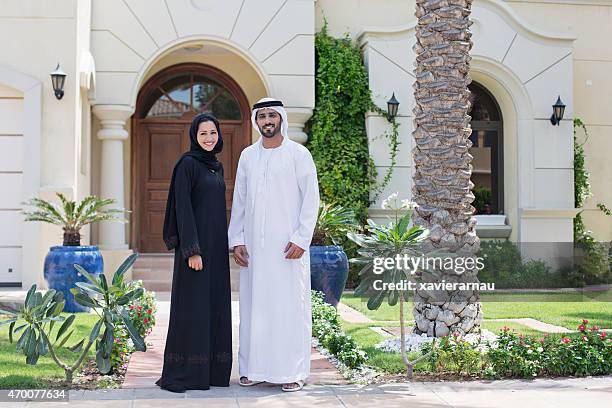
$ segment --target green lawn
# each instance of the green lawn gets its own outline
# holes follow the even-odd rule
[[[536,293],[522,294],[482,295],[484,318],[489,319],[520,318],[530,317],[541,321],[575,330],[583,319],[588,319],[592,324],[596,324],[603,328],[612,328],[612,290],[597,295],[595,300],[576,293],[558,294],[548,294]],[[360,298],[355,297],[351,294],[344,294],[342,298],[343,303],[363,313],[375,321],[393,321],[398,319],[399,313],[399,306],[390,307],[387,303],[383,303],[378,310],[371,311],[367,309],[367,304]],[[407,315],[411,316],[411,304],[408,304]],[[503,296],[504,301],[500,301],[500,296]]]
[[[15,352],[15,343],[22,332],[20,332],[11,344],[8,337],[8,325],[0,327],[0,389],[18,388],[22,389],[43,388],[57,385],[64,377],[64,371],[58,367],[49,355],[40,357],[36,365],[26,365],[24,354]],[[74,345],[84,338],[88,338],[91,329],[98,319],[97,314],[85,313],[77,313],[76,318],[70,329],[76,329],[66,345]],[[77,354],[63,348],[58,353],[60,360],[69,363],[76,361]],[[55,336],[61,324],[56,323],[50,339],[55,341]],[[93,357],[95,353],[91,347],[89,355]],[[69,316],[68,312],[61,314],[65,317]],[[0,320],[5,320],[5,315]]]

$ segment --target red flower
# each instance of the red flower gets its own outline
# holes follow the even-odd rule
[[[504,327],[499,330],[501,330],[505,332],[509,331],[510,329],[509,327],[505,326]]]
[[[588,341],[588,340],[587,336],[582,336],[581,340],[582,339],[584,341]]]
[[[566,344],[570,343],[571,341],[572,340],[566,337],[564,337],[561,339],[561,343]]]
[[[599,330],[599,326],[595,325],[591,328],[593,328],[593,330]]]
[[[583,324],[579,326],[578,325],[578,330],[581,331],[585,331],[585,327],[586,328],[584,324]]]
[[[541,343],[545,343],[543,342],[546,340],[542,339],[537,340]]]
[[[602,332],[600,335],[601,339],[604,339],[607,335],[607,333],[606,332]]]
[[[152,313],[152,311],[153,310],[149,309],[148,308],[147,313],[151,314],[149,313]]]
[[[134,305],[130,305],[130,309],[134,309]]]
[[[588,324],[589,321],[587,319],[583,319],[582,322],[584,324]]]
[[[138,306],[139,311],[141,308],[142,310],[142,306]]]
[[[144,320],[144,324],[148,324],[148,319],[145,318]]]
[[[460,336],[460,333],[457,331],[456,331],[452,333],[453,337],[455,337],[455,338]]]

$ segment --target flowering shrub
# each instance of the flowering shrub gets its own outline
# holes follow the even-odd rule
[[[612,372],[612,341],[609,337],[606,332],[600,331],[598,326],[594,326],[588,327],[588,321],[584,320],[578,328],[579,334],[571,337],[564,337],[558,342],[553,342],[549,347],[555,350],[547,360],[546,365],[546,369],[549,374],[563,376],[570,375],[583,376],[608,374]]]
[[[312,291],[312,334],[319,339],[321,345],[324,347],[340,361],[350,368],[358,368],[366,362],[367,358],[366,354],[359,346],[354,339],[342,332],[339,323],[336,309],[332,306],[324,302],[324,297],[322,293],[317,291]]]
[[[117,324],[115,327],[114,336],[115,334],[113,347],[110,358],[111,367],[115,371],[120,368],[123,369],[127,368],[128,357],[134,350],[133,342],[129,338],[129,334],[124,325]]]
[[[144,288],[141,280],[129,282],[130,290],[142,288],[143,292],[142,296],[133,300],[127,305],[129,316],[134,327],[143,338],[149,335],[155,323],[156,304],[154,292],[149,291]],[[125,325],[118,324],[115,326],[113,347],[110,358],[112,368],[115,370],[121,368],[125,369],[129,360],[129,355],[136,350]]]
[[[497,347],[490,349],[487,354],[491,370],[491,375],[495,377],[533,377],[541,375],[566,376],[570,375],[575,376],[600,375],[612,373],[612,342],[606,332],[600,331],[598,326],[588,327],[588,320],[584,320],[578,328],[578,333],[559,338],[555,336],[538,337],[518,335],[513,331],[506,328],[501,329],[497,343]]]
[[[134,323],[134,327],[138,330],[139,334],[144,337],[149,335],[155,324],[156,304],[154,292],[149,291],[144,288],[141,280],[131,282],[134,288],[143,288],[143,296],[129,305],[129,313],[130,317]]]
[[[497,342],[497,347],[493,347],[488,351],[487,355],[491,369],[491,376],[500,377],[518,377],[529,378],[534,377],[541,373],[543,368],[543,357],[545,349],[543,343],[531,336],[519,335],[514,331],[504,326],[500,331]]]
[[[471,375],[478,374],[484,366],[483,357],[479,349],[480,343],[473,344],[468,341],[458,332],[454,332],[442,338],[437,346],[433,343],[425,345],[421,351],[425,354],[430,351],[432,352],[429,358],[430,367],[433,372],[448,372],[459,375]]]

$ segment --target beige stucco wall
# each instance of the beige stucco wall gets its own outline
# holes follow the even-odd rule
[[[571,121],[563,122],[561,128],[552,128],[546,119],[552,112],[551,106],[559,92],[568,106],[565,118],[580,117],[587,125],[591,136],[586,144],[587,166],[590,171],[594,197],[586,202],[584,214],[587,225],[599,240],[612,240],[612,217],[605,217],[594,205],[600,201],[612,207],[612,165],[608,157],[612,150],[612,116],[612,101],[609,97],[612,91],[612,80],[608,73],[612,67],[612,50],[606,38],[612,38],[612,2],[598,1],[521,1],[497,2],[510,7],[510,12],[539,32],[552,33],[567,33],[575,38],[569,60],[560,62],[550,74],[559,79],[555,88],[541,89],[541,85],[533,81],[526,87],[531,96],[536,120],[533,125],[522,122],[515,124],[504,123],[504,136],[521,135],[521,129],[532,128],[534,140],[529,150],[518,153],[515,140],[504,140],[505,155],[534,156],[533,188],[519,182],[517,162],[514,156],[505,161],[505,208],[513,228],[511,239],[516,239],[516,227],[521,207],[537,207],[541,206],[567,208],[572,204],[568,191],[563,193],[563,198],[549,200],[551,190],[560,186],[554,180],[568,180],[573,177],[571,173],[571,157],[565,157],[572,147],[567,145],[567,133],[571,131]],[[326,18],[330,35],[342,36],[347,32],[354,40],[365,27],[393,28],[406,25],[414,21],[414,1],[318,0],[316,6],[316,29],[320,30]],[[472,28],[476,32],[475,39],[480,34],[483,39],[474,45],[474,52],[480,53],[489,46],[491,39],[507,34],[496,27],[477,25]],[[402,54],[391,40],[383,51],[397,62]],[[395,177],[404,179],[410,176],[409,164],[403,163],[401,157]],[[504,104],[506,84],[489,82],[489,89],[499,87],[498,102]],[[393,78],[400,79],[403,74],[398,71],[382,79],[387,88],[395,87],[396,95],[398,85],[393,85]],[[520,54],[523,60],[515,72],[521,75],[522,65],[528,66],[534,55]],[[506,119],[518,119],[510,100],[505,109]],[[533,232],[537,223],[545,222],[548,226],[551,221],[537,221],[529,214],[525,220],[534,224],[523,229]],[[521,205],[512,203],[521,189],[527,190],[522,194],[528,202]],[[485,83],[487,76],[474,71],[473,78]],[[381,107],[387,95],[373,95]],[[374,151],[374,157],[384,158],[386,152]],[[534,40],[543,44],[551,43],[546,37]],[[404,105],[404,114],[409,116],[412,106]],[[559,232],[568,233],[568,227],[566,222]],[[563,143],[559,144],[559,134],[565,134]],[[475,1],[474,8],[486,3]],[[406,72],[412,72],[413,67],[406,65]],[[569,86],[562,78],[571,77]],[[559,45],[552,45],[551,55]],[[399,179],[391,189],[397,190]],[[405,143],[409,146],[410,139],[407,135]],[[407,54],[412,53],[409,45],[406,49]],[[383,147],[379,141],[374,149]],[[404,103],[411,97],[403,96]],[[411,131],[411,125],[409,120],[406,125]],[[548,214],[554,219],[559,214]],[[505,51],[499,46],[498,52]]]
[[[39,163],[36,178],[24,178],[21,188],[29,193],[14,198],[19,201],[36,196],[47,199],[54,198],[54,193],[60,191],[70,198],[89,194],[89,176],[77,174],[77,142],[81,136],[81,89],[80,60],[83,50],[88,49],[90,0],[44,1],[27,0],[23,1],[3,1],[0,10],[0,38],[4,39],[0,46],[0,67],[32,79],[40,84],[38,104],[24,109],[24,129],[40,119],[36,150],[29,146],[24,156],[24,162],[35,161]],[[24,247],[36,253],[23,253],[22,281],[25,288],[34,283],[44,286],[42,275],[43,260],[50,246],[61,244],[62,232],[60,228],[42,224],[34,230],[19,217],[17,225],[3,225],[3,229],[23,231]],[[57,100],[54,95],[49,74],[59,62],[67,75],[63,100]],[[34,112],[41,117],[27,117]],[[84,159],[89,162],[89,155]]]
[[[589,133],[589,137],[585,145],[586,165],[591,174],[591,183],[593,195],[585,204],[583,215],[588,229],[592,230],[596,239],[603,241],[612,241],[612,217],[605,216],[595,205],[600,202],[612,209],[612,162],[610,158],[612,151],[612,79],[612,46],[609,41],[612,36],[612,2],[601,1],[583,2],[575,0],[571,2],[509,2],[513,9],[525,20],[544,29],[554,31],[559,30],[570,31],[576,35],[573,56],[574,80],[573,84],[575,117],[582,119]],[[580,140],[584,140],[581,134]]]

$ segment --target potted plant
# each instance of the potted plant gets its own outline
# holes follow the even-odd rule
[[[97,246],[82,246],[80,232],[85,225],[95,222],[108,220],[125,222],[118,214],[124,214],[124,210],[108,208],[104,208],[116,201],[112,199],[101,199],[95,196],[89,196],[78,202],[67,200],[63,194],[57,193],[61,205],[37,198],[34,198],[23,204],[36,208],[31,211],[22,211],[26,221],[41,221],[60,226],[63,230],[63,246],[52,246],[45,259],[44,266],[44,276],[50,288],[63,293],[65,301],[64,312],[87,312],[89,308],[76,302],[70,289],[75,287],[77,282],[85,282],[86,278],[72,267],[76,264],[81,265],[93,275],[96,276],[103,273],[104,268],[102,256]]]
[[[359,228],[355,220],[354,212],[350,209],[337,205],[321,203],[310,249],[311,283],[311,289],[323,292],[326,302],[332,305],[337,306],[345,286],[348,275],[349,267],[347,255],[339,244],[341,238],[345,237],[349,233]]]

